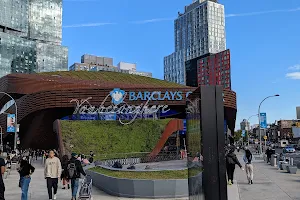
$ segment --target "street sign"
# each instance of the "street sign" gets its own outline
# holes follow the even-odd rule
[[[266,113],[260,113],[260,128],[264,128],[263,129],[267,128],[267,122]]]
[[[245,130],[242,130],[242,137],[245,137],[246,133],[245,134]]]
[[[264,140],[267,140],[267,136],[264,136]]]

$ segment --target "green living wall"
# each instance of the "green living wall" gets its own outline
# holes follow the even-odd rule
[[[151,152],[157,143],[166,126],[170,119],[165,119],[161,120],[137,120],[128,125],[123,125],[116,121],[71,121],[61,120],[61,128],[63,143],[65,148],[68,153],[73,152],[89,155],[90,149],[94,151],[97,159],[107,159],[111,158],[124,157],[124,153],[141,152]]]

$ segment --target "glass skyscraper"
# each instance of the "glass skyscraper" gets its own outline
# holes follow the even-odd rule
[[[174,25],[175,52],[164,58],[164,79],[168,81],[184,84],[186,83],[185,66],[185,61],[186,61],[211,53],[217,53],[226,50],[225,23],[224,6],[218,3],[217,0],[193,0],[193,3],[185,7],[184,13],[178,13],[178,18],[175,20]]]
[[[52,71],[64,71],[68,70],[68,48],[61,46],[62,38],[62,0],[0,0],[0,6],[1,10],[0,15],[0,77],[4,76],[11,73],[30,73]]]

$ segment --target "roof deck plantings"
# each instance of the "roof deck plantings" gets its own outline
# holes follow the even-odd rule
[[[82,71],[61,71],[59,72],[51,72],[39,73],[39,75],[50,76],[69,78],[84,80],[97,81],[101,81],[109,83],[118,83],[122,84],[122,83],[138,85],[148,85],[160,87],[181,88],[189,88],[186,86],[175,83],[162,80],[154,78],[146,77],[137,75],[121,73],[117,72],[103,71],[96,72]]]

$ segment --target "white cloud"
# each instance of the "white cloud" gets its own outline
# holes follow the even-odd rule
[[[101,26],[110,25],[117,24],[115,23],[87,23],[85,24],[76,24],[63,26],[63,28],[74,28],[89,27],[97,27]]]
[[[295,71],[300,70],[300,64],[296,64],[296,65],[289,67],[288,70],[297,70]]]
[[[243,13],[233,14],[229,14],[225,16],[227,17],[236,17],[251,16],[266,14],[273,13],[289,12],[293,12],[300,11],[300,7],[291,9],[273,10],[265,11],[257,12]]]
[[[169,21],[176,19],[174,18],[156,18],[152,19],[137,21],[133,21],[129,23],[139,24],[154,23],[154,22]]]
[[[290,79],[300,80],[300,72],[293,72],[292,73],[288,73],[287,72],[286,77]]]

